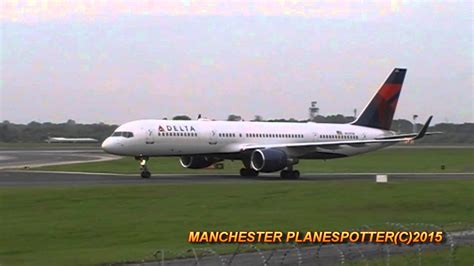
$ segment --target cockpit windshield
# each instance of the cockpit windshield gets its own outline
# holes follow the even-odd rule
[[[115,132],[110,136],[114,137],[118,137],[121,136],[126,138],[130,138],[134,136],[132,132],[121,131],[117,131]]]

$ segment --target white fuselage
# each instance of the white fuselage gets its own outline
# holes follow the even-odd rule
[[[103,149],[110,153],[127,156],[173,156],[196,155],[218,155],[223,158],[239,158],[239,152],[249,145],[266,145],[284,143],[296,143],[323,142],[351,140],[367,140],[394,135],[392,131],[383,130],[347,124],[328,124],[308,122],[304,123],[274,122],[254,122],[240,121],[236,122],[224,121],[196,120],[191,121],[165,120],[154,120],[150,119],[133,121],[120,126],[111,137],[107,138],[102,145]],[[339,145],[332,147],[310,147],[303,149],[286,148],[285,152],[290,156],[295,158],[326,159],[344,157],[372,151],[390,145],[386,143],[369,143],[371,144]]]
[[[91,138],[75,138],[57,137],[51,137],[47,139],[46,142],[51,143],[97,143],[98,141],[97,139]]]

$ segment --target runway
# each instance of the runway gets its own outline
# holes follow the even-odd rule
[[[263,175],[258,177],[242,177],[238,175],[233,175],[217,174],[213,175],[203,174],[155,174],[149,179],[143,179],[139,177],[138,173],[134,175],[116,174],[88,173],[58,172],[53,172],[26,170],[4,170],[0,172],[0,187],[30,187],[73,186],[110,185],[171,184],[217,183],[240,183],[263,182],[276,182],[287,181],[274,174]],[[418,173],[396,173],[388,175],[389,182],[408,180],[414,181],[423,180],[457,180],[462,179],[474,180],[474,173],[456,173],[438,174],[434,173],[430,174]],[[375,181],[375,174],[367,173],[358,174],[346,173],[340,173],[336,174],[303,174],[301,178],[297,180],[292,180],[288,182],[316,182],[332,180],[344,181],[351,180],[358,180]]]
[[[242,177],[237,174],[164,174],[152,173],[152,179],[141,179],[137,170],[137,174],[114,174],[92,173],[56,172],[37,171],[29,168],[38,166],[77,163],[91,161],[113,160],[121,157],[105,154],[101,149],[49,149],[47,150],[8,150],[0,151],[0,187],[74,186],[107,185],[134,184],[181,184],[204,183],[229,183],[282,181],[278,173],[268,174],[263,174],[258,177]],[[442,180],[465,179],[474,179],[474,173],[388,173],[389,181],[406,180]],[[301,179],[290,182],[315,182],[329,180],[361,180],[374,181],[376,173],[302,173]]]
[[[107,154],[99,149],[48,149],[46,150],[4,150],[0,151],[0,169],[22,168],[26,168],[49,165],[67,164],[91,161],[113,160],[120,157]]]

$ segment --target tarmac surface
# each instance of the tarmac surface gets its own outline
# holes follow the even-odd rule
[[[47,150],[6,150],[0,151],[0,187],[17,186],[21,187],[52,186],[110,185],[115,184],[170,184],[191,183],[260,182],[281,180],[278,174],[264,174],[258,177],[242,177],[237,174],[189,174],[152,174],[151,179],[143,179],[139,176],[138,169],[136,174],[117,174],[37,171],[29,168],[38,166],[77,163],[89,161],[95,161],[112,160],[121,157],[105,154],[101,149],[51,149]],[[474,173],[387,173],[389,181],[398,180],[442,180],[465,179],[474,179]],[[302,173],[300,179],[292,182],[314,182],[328,180],[365,180],[374,181],[376,173],[337,173],[333,174],[323,173]]]
[[[138,173],[136,175],[114,174],[90,173],[58,172],[39,171],[29,170],[4,170],[0,172],[0,187],[6,187],[10,186],[19,187],[56,186],[73,186],[131,184],[180,184],[203,183],[235,183],[262,182],[269,181],[273,182],[282,180],[279,176],[274,175],[264,175],[257,177],[242,177],[238,175],[228,175],[220,174],[210,175],[206,174],[204,175],[192,174],[188,175],[182,174],[166,174],[154,175],[149,179],[144,179],[140,177]],[[396,173],[398,174],[388,174],[389,182],[400,180],[456,180],[463,179],[474,180],[474,173],[456,174],[458,173],[438,174]],[[375,174],[368,173],[354,174],[340,173],[342,174],[305,174],[297,180],[291,180],[291,182],[314,182],[332,180],[360,180],[375,181]]]
[[[0,169],[22,168],[26,168],[39,166],[52,165],[76,163],[91,161],[99,161],[115,159],[119,157],[107,154],[99,149],[50,149],[46,150],[0,150]]]

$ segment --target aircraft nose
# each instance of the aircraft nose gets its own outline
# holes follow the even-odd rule
[[[106,152],[112,154],[120,155],[125,151],[123,150],[124,146],[123,143],[119,140],[115,138],[110,138],[110,137],[106,139],[105,139],[103,143],[101,144],[101,148]]]
[[[110,151],[112,144],[110,138],[106,138],[101,145],[101,148],[106,152],[110,153]]]

